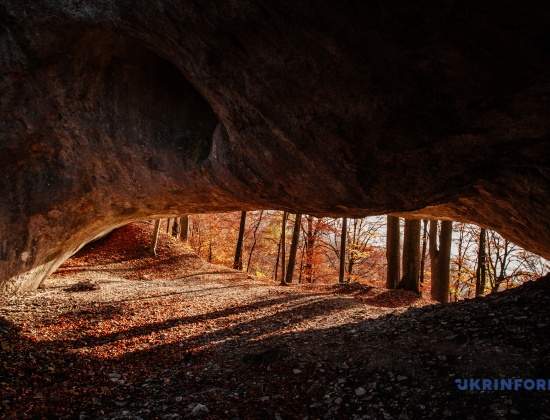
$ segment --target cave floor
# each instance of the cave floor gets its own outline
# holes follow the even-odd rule
[[[0,418],[62,417],[71,418],[199,418],[284,419],[289,418],[442,419],[446,418],[487,419],[500,418],[549,419],[550,391],[467,392],[456,389],[455,378],[550,378],[550,277],[529,283],[519,288],[488,297],[445,306],[432,304],[401,291],[390,292],[363,286],[282,287],[252,279],[243,274],[206,265],[207,270],[174,278],[135,278],[120,268],[84,267],[76,260],[72,267],[65,267],[41,291],[8,299],[0,307]],[[93,280],[97,290],[70,289],[84,280]]]

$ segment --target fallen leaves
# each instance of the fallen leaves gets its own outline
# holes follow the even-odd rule
[[[314,418],[425,418],[466,417],[473,406],[485,418],[494,418],[496,411],[522,417],[527,406],[541,419],[549,403],[533,396],[515,396],[510,404],[501,396],[468,396],[454,392],[452,377],[481,372],[488,375],[532,374],[549,366],[548,319],[550,308],[549,279],[495,296],[447,306],[433,305],[406,294],[357,285],[342,288],[333,286],[285,287],[234,277],[231,272],[206,279],[192,276],[192,268],[179,267],[162,272],[187,273],[185,278],[138,280],[126,271],[153,270],[136,263],[128,251],[115,255],[115,270],[110,262],[87,251],[85,264],[77,258],[78,270],[69,275],[71,263],[57,280],[62,285],[17,298],[0,308],[0,377],[2,417],[143,417],[177,418],[184,416],[212,418],[303,418],[306,414]],[[63,289],[93,275],[102,288],[79,293],[67,293]],[[97,266],[107,270],[93,273]]]

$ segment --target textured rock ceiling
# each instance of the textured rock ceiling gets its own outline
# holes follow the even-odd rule
[[[188,212],[275,208],[330,215],[364,215],[394,212],[469,221],[491,227],[528,249],[550,258],[550,137],[550,8],[515,2],[443,1],[414,2],[308,1],[222,1],[0,0],[0,282],[6,290],[35,288],[46,275],[85,242],[111,227],[139,218]]]

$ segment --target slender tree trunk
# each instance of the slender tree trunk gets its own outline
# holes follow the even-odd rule
[[[478,252],[476,274],[476,282],[475,297],[483,296],[486,285],[486,228],[480,228],[479,240],[478,245]]]
[[[500,260],[500,268],[498,277],[495,281],[495,286],[492,290],[493,293],[497,292],[501,284],[505,281],[506,277],[506,269],[508,265],[509,251],[509,242],[506,238],[504,241],[504,247],[502,257]],[[495,274],[496,276],[496,269]]]
[[[449,299],[450,265],[450,255],[452,239],[452,221],[442,221],[440,230],[438,236],[438,226],[439,222],[433,219],[430,223],[430,238],[429,247],[431,266],[431,295],[433,299],[442,303],[447,303]]]
[[[464,237],[466,224],[461,223],[458,230],[459,234],[457,246],[456,274],[454,289],[454,301],[457,302],[458,300],[460,288],[462,281],[462,274],[464,262],[465,254],[463,251],[464,247]]]
[[[169,218],[167,218],[166,221],[166,232],[167,234],[170,233],[170,223],[171,219]]]
[[[286,271],[286,225],[288,213],[284,210],[282,219],[281,236],[281,285],[285,285]]]
[[[236,248],[234,261],[233,268],[238,270],[242,270],[242,255],[244,236],[245,229],[246,223],[246,210],[241,212],[240,224],[237,243]]]
[[[347,280],[349,284],[352,280],[352,274],[354,263],[354,258],[350,255],[348,259],[348,277],[347,275],[348,280]]]
[[[209,243],[208,260],[208,262],[212,262],[213,252],[212,242],[210,239]]]
[[[428,220],[423,220],[423,225],[422,246],[421,256],[420,269],[420,282],[422,285],[424,281],[425,269],[426,254],[427,246],[427,240]]]
[[[348,235],[346,243],[348,250],[348,260],[347,281],[349,284],[352,280],[352,274],[353,268],[356,260],[356,256],[357,236],[357,229],[358,219],[353,219],[353,227],[351,239]]]
[[[157,255],[156,251],[158,243],[159,234],[160,228],[160,224],[161,220],[160,219],[156,219],[155,221],[153,235],[151,249],[152,253],[156,256]]]
[[[440,286],[437,277],[439,272],[439,268],[438,263],[439,263],[438,256],[439,251],[437,246],[438,234],[438,220],[431,220],[429,227],[429,239],[430,271],[430,275],[431,297],[436,300],[439,295],[439,291],[436,289]]]
[[[264,210],[260,211],[259,217],[254,229],[253,234],[253,243],[252,243],[247,262],[247,266],[246,271],[248,274],[253,254],[257,241],[257,233],[261,223],[264,212]]]
[[[180,239],[183,241],[187,242],[189,237],[189,216],[187,215],[183,215],[185,216],[180,217]]]
[[[306,248],[306,241],[304,241],[302,247],[301,251],[300,264],[299,274],[298,283],[302,284],[302,277],[304,266],[304,255]]]
[[[313,228],[313,216],[308,215],[307,220],[307,224],[306,247],[306,255],[305,270],[306,282],[312,283],[313,275],[313,259],[315,240],[315,234]]]
[[[292,282],[295,265],[296,259],[297,250],[300,234],[301,224],[301,220],[302,214],[297,212],[295,219],[292,238],[291,247],[289,253],[288,265],[285,279],[287,284]]]
[[[405,219],[403,251],[403,276],[400,283],[400,288],[418,293],[420,293],[419,286],[420,247],[420,220],[410,219]]]
[[[495,244],[494,249],[492,244],[493,240],[493,231],[486,232],[486,253],[485,258],[489,283],[489,286],[494,292],[497,279],[497,266],[500,256],[499,247]]]
[[[387,226],[386,249],[387,270],[386,287],[389,289],[393,289],[397,288],[400,278],[400,230],[399,219],[398,217],[387,215]]]
[[[176,238],[179,238],[180,234],[180,229],[179,218],[175,218],[173,219],[172,232],[172,236]]]
[[[277,281],[278,277],[278,271],[280,255],[281,247],[281,239],[279,236],[279,241],[277,247],[277,254],[274,268],[273,273],[273,277],[274,281]]]
[[[452,229],[453,221],[442,221],[441,223],[440,242],[439,240],[440,246],[438,258],[439,260],[439,270],[438,277],[439,285],[438,289],[439,293],[439,301],[446,304],[449,300],[450,278],[450,258],[452,242]]]
[[[347,233],[347,217],[342,218],[341,242],[340,244],[339,273],[339,283],[342,284],[344,283],[345,267],[346,243]]]

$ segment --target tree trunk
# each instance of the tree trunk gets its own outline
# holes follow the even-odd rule
[[[156,251],[158,243],[158,240],[160,228],[160,224],[161,220],[157,219],[154,226],[153,236],[151,248],[152,253],[156,256],[157,255]]]
[[[499,276],[495,280],[495,284],[492,290],[493,293],[497,292],[501,284],[505,281],[506,277],[506,269],[508,265],[509,251],[509,241],[506,239],[504,239],[504,247],[501,260],[499,258],[500,264]],[[496,268],[495,270],[495,276],[496,274]]]
[[[400,230],[399,219],[398,217],[387,215],[387,226],[386,249],[387,271],[386,287],[389,289],[393,289],[397,288],[400,278]]]
[[[315,240],[315,236],[313,228],[313,216],[308,215],[307,220],[306,250],[305,275],[306,282],[313,283],[313,259]]]
[[[289,255],[288,265],[285,279],[287,284],[292,282],[296,259],[297,250],[300,234],[301,224],[301,220],[302,214],[297,212],[295,219],[292,238],[291,246],[290,250]]]
[[[349,284],[352,280],[352,274],[354,263],[354,258],[350,255],[348,259],[348,273],[347,271],[348,277],[347,275],[348,280],[347,280]]]
[[[403,252],[403,276],[400,283],[400,288],[418,293],[420,293],[419,286],[420,245],[420,220],[406,219],[405,220]]]
[[[306,247],[306,241],[304,241],[303,244],[301,251],[300,265],[298,283],[301,284],[302,282],[302,278],[304,266],[304,255]]]
[[[245,229],[246,223],[246,210],[241,212],[240,224],[237,243],[236,248],[234,261],[233,268],[238,270],[242,270],[242,255],[244,236]]]
[[[264,212],[263,209],[260,213],[259,217],[254,229],[253,234],[253,242],[250,249],[249,256],[247,262],[247,266],[246,271],[248,274],[250,267],[250,266],[252,259],[253,253],[256,246],[257,240],[257,233],[261,223]]]
[[[437,300],[437,296],[439,296],[438,288],[439,284],[437,280],[439,269],[438,265],[439,261],[437,257],[438,251],[437,245],[438,233],[438,220],[431,220],[429,227],[429,244],[430,266],[430,275],[431,297]]]
[[[213,252],[212,242],[210,239],[209,243],[208,260],[209,264],[210,263],[212,262]]]
[[[481,228],[480,230],[478,248],[477,266],[476,271],[476,282],[475,297],[483,296],[486,285],[486,228]]]
[[[424,281],[425,271],[426,252],[427,248],[427,240],[428,220],[423,220],[422,248],[421,254],[420,271],[420,282],[422,285]]]
[[[274,268],[273,273],[273,277],[274,281],[277,281],[278,275],[278,270],[280,257],[281,245],[281,239],[279,236],[279,241],[277,247],[277,254]]]
[[[180,238],[181,240],[186,242],[188,241],[189,233],[189,216],[187,215],[183,215],[185,216],[180,217]]]
[[[286,263],[286,223],[288,214],[285,210],[283,213],[281,232],[281,285],[285,285]]]
[[[347,219],[345,216],[342,220],[341,240],[340,249],[339,274],[339,283],[342,284],[344,283],[345,267],[346,241],[347,233]]]
[[[447,303],[449,300],[450,276],[450,259],[452,240],[452,229],[453,221],[442,221],[441,226],[439,242],[438,266],[439,270],[437,277],[437,280],[439,284],[438,291],[439,295],[437,300],[442,303]]]
[[[446,303],[449,301],[450,275],[451,249],[452,245],[453,223],[452,221],[442,221],[441,225],[440,248],[440,261],[439,266],[441,270],[439,276],[441,286],[440,290],[441,294],[441,302]]]
[[[435,220],[430,222],[430,239],[429,248],[431,264],[431,295],[434,300],[443,303],[447,303],[449,299],[450,263],[450,255],[452,239],[452,221],[442,221],[438,238],[438,226],[439,222]],[[439,246],[437,244],[439,238]]]
[[[167,219],[166,220],[166,233],[169,234],[170,232],[171,219],[169,218]]]
[[[464,261],[464,255],[463,250],[465,227],[465,223],[460,223],[458,230],[459,234],[457,245],[456,271],[456,276],[454,288],[454,293],[453,299],[456,303],[458,300],[460,285],[462,281],[462,272]]]
[[[179,218],[175,218],[173,219],[172,232],[172,236],[176,238],[179,238],[180,233],[180,229]]]

